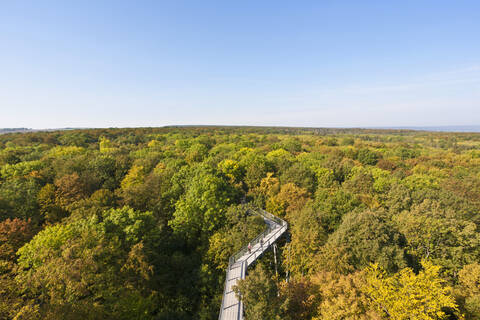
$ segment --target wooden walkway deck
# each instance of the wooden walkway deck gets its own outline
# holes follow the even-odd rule
[[[236,284],[238,279],[245,279],[247,268],[257,259],[279,238],[285,233],[288,227],[287,223],[283,220],[265,211],[261,210],[257,212],[264,218],[267,225],[267,229],[250,242],[252,247],[250,253],[247,246],[246,246],[230,258],[228,267],[226,271],[226,277],[222,303],[219,316],[219,320],[243,320],[243,304],[237,297],[232,288]]]

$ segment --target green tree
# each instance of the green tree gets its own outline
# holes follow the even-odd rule
[[[364,165],[376,165],[379,159],[379,156],[374,152],[367,148],[363,148],[358,151],[357,158],[357,160],[363,164]]]
[[[47,223],[55,223],[59,221],[68,214],[58,203],[57,200],[57,195],[56,190],[54,185],[50,184],[46,184],[39,192],[37,197],[38,201],[39,207],[40,212]]]
[[[282,173],[289,167],[290,167],[294,159],[293,155],[287,151],[283,149],[278,149],[268,153],[266,156],[267,160],[271,162],[274,166],[276,170],[276,172],[281,173]]]
[[[267,272],[266,268],[262,264],[258,264],[255,269],[250,272],[248,277],[244,280],[239,280],[234,288],[234,290],[243,302],[244,306],[245,318],[247,320],[275,320],[280,319],[279,299],[277,297],[277,287],[275,282]]]
[[[477,261],[480,257],[480,237],[477,226],[475,223],[461,219],[456,212],[450,209],[442,208],[441,204],[435,201],[426,199],[422,204],[413,206],[410,211],[404,211],[394,218],[398,228],[406,237],[409,252],[419,259],[427,258],[432,260],[435,264],[440,265],[455,275],[464,265]]]
[[[387,215],[380,211],[372,211],[369,210],[360,212],[350,212],[344,216],[342,223],[334,233],[329,238],[327,243],[331,246],[336,247],[342,247],[346,249],[346,253],[350,265],[356,269],[361,269],[367,266],[371,263],[377,263],[390,272],[396,271],[408,265],[409,259],[404,249],[405,244],[405,240],[402,234],[396,230],[393,224],[388,219]]]
[[[4,181],[0,186],[0,218],[15,218],[28,219],[30,218],[36,222],[41,220],[41,218],[37,201],[37,195],[40,189],[40,184],[35,178],[14,178]]]
[[[316,261],[315,257],[319,253],[321,248],[325,243],[328,237],[326,230],[323,227],[320,215],[318,213],[311,205],[308,205],[295,215],[289,220],[290,224],[291,239],[290,248],[284,251],[284,263],[289,270],[295,274],[303,274],[307,273],[315,267]]]
[[[209,248],[207,254],[211,261],[213,261],[217,268],[223,272],[228,267],[228,258],[248,243],[248,242],[266,229],[266,224],[262,217],[253,212],[257,209],[247,206],[240,205],[229,207],[226,212],[226,225],[211,236],[209,240]]]
[[[128,208],[108,210],[99,220],[95,217],[73,221],[68,224],[59,224],[48,227],[35,236],[33,240],[18,250],[20,271],[17,277],[18,282],[28,294],[40,302],[40,312],[45,315],[51,314],[56,310],[63,310],[63,313],[79,316],[88,314],[87,318],[151,319],[156,295],[151,289],[150,281],[153,271],[151,263],[154,245],[159,242],[160,232],[150,212],[142,213]]]
[[[190,162],[200,162],[207,156],[208,150],[208,149],[204,144],[196,143],[189,147],[187,151],[186,152],[186,160]]]
[[[284,184],[288,183],[292,183],[307,190],[312,194],[316,189],[316,177],[314,172],[309,168],[305,166],[301,163],[295,163],[287,169],[280,177],[280,181]]]
[[[248,188],[251,189],[258,187],[261,181],[267,174],[267,173],[272,171],[270,164],[267,160],[265,156],[258,154],[254,152],[250,152],[239,161],[240,165],[245,168],[245,174],[244,181]]]
[[[369,195],[373,193],[374,189],[374,179],[371,173],[364,169],[359,167],[354,167],[351,172],[349,178],[344,182],[343,187],[347,190],[355,194],[367,194]]]
[[[342,189],[334,189],[334,190],[319,188],[316,193],[312,205],[317,213],[322,225],[322,228],[328,232],[326,233],[331,233],[335,231],[341,223],[343,216],[357,208],[361,208],[362,206],[361,202],[351,193]]]
[[[233,200],[233,195],[227,183],[222,179],[207,170],[200,167],[196,171],[192,177],[187,183],[187,188],[184,195],[177,201],[173,218],[169,223],[175,231],[184,234],[187,238],[194,239],[201,237],[207,237],[225,224],[225,210]]]

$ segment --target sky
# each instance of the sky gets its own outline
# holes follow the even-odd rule
[[[54,128],[73,127],[124,127],[182,125],[242,125],[342,127],[480,125],[480,1],[408,1],[281,1],[181,1],[151,1],[91,0],[77,1],[0,1],[0,127]]]

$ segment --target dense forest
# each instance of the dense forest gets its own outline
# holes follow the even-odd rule
[[[272,251],[268,252],[239,284],[236,290],[242,293],[246,320],[293,319],[480,319],[480,134],[401,131],[241,127],[168,127],[164,128],[101,129],[2,134],[0,140],[0,319],[196,319],[205,320],[218,318],[228,257],[266,227],[262,219],[248,214],[248,208],[262,208],[286,220],[290,226],[288,236],[280,241],[277,274]]]

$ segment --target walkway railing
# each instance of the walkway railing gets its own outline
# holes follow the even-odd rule
[[[239,320],[243,319],[243,303],[238,299],[233,291],[233,287],[236,283],[238,279],[244,279],[246,275],[246,268],[257,259],[287,230],[288,226],[287,222],[279,218],[264,210],[259,209],[257,210],[249,210],[249,213],[257,214],[263,217],[268,228],[249,242],[250,246],[250,250],[248,245],[243,246],[240,250],[229,258],[229,263],[226,272],[227,273],[225,282],[221,308],[219,316],[219,320],[228,320],[232,319]]]
[[[287,222],[262,209],[253,211],[253,213],[257,214],[261,216],[265,219],[269,220],[273,222],[277,225],[283,226],[287,226]],[[258,235],[254,239],[250,241],[250,245],[253,247],[263,239],[270,233],[271,233],[274,228],[272,225],[267,223],[267,229]],[[229,263],[233,264],[241,257],[245,255],[248,250],[248,245],[244,245],[240,250],[229,258]],[[250,209],[249,212],[252,212]]]

